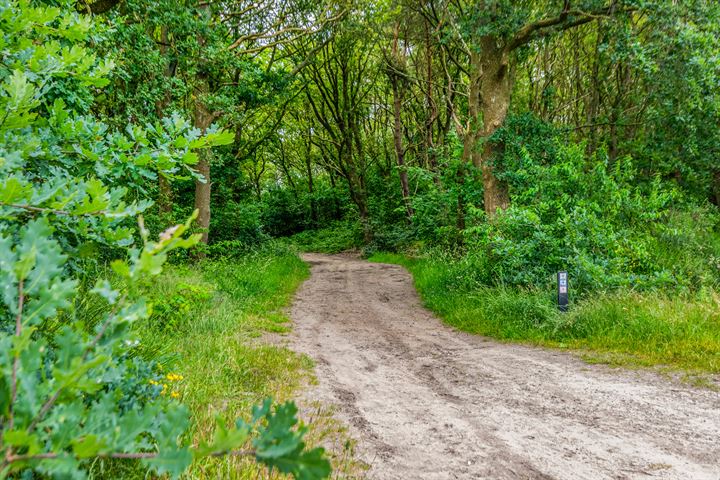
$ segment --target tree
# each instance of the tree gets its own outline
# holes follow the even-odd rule
[[[600,17],[611,18],[634,9],[629,3],[613,0],[586,2],[580,7],[575,7],[572,1],[550,2],[530,5],[525,2],[508,0],[492,1],[472,1],[448,0],[437,5],[431,1],[424,14],[437,26],[446,25],[443,29],[445,37],[453,40],[466,59],[455,58],[454,52],[447,50],[451,61],[461,67],[468,77],[467,98],[467,113],[464,121],[456,119],[457,126],[463,134],[463,160],[474,165],[481,170],[484,190],[484,207],[488,217],[493,217],[498,209],[503,210],[511,203],[507,185],[496,176],[492,160],[496,147],[490,138],[504,122],[510,106],[514,83],[513,56],[519,49],[540,38],[559,33],[590,22]]]
[[[386,72],[392,89],[393,119],[393,140],[402,194],[408,217],[412,217],[413,212],[410,203],[410,194],[407,171],[405,167],[405,157],[406,151],[403,145],[404,130],[402,119],[402,114],[406,76],[406,58],[401,50],[399,34],[400,29],[399,20],[394,25],[390,52],[384,51],[384,58],[386,65]]]
[[[313,61],[303,70],[303,74],[312,87],[305,90],[306,98],[318,123],[325,135],[314,137],[323,152],[324,159],[338,175],[345,179],[353,203],[357,206],[365,237],[368,241],[372,236],[369,224],[368,195],[366,181],[368,161],[361,129],[363,120],[368,112],[366,100],[376,84],[377,72],[373,64],[373,52],[374,40],[359,31],[360,25],[339,24],[331,41],[324,43]]]

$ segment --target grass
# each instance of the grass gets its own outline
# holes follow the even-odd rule
[[[410,258],[397,254],[374,254],[371,261],[404,265],[413,274],[416,287],[426,306],[454,327],[464,331],[510,341],[519,341],[548,346],[583,350],[588,360],[625,366],[659,366],[682,371],[691,376],[705,373],[720,374],[720,296],[712,292],[703,297],[667,296],[657,293],[642,294],[633,292],[597,295],[575,303],[567,314],[558,312],[554,303],[554,292],[477,285],[469,286],[455,280],[451,262],[429,258]]]
[[[284,312],[297,288],[309,274],[309,268],[288,247],[272,242],[270,246],[231,260],[214,260],[169,267],[153,285],[149,296],[154,311],[150,320],[139,328],[143,357],[159,359],[164,372],[182,375],[182,380],[167,383],[191,411],[192,427],[188,434],[193,444],[211,440],[218,415],[231,424],[238,418],[248,418],[252,407],[267,397],[280,401],[290,400],[300,387],[312,380],[312,361],[262,336],[289,332],[288,318]],[[301,418],[312,425],[306,441],[311,445],[323,444],[334,447],[333,467],[341,473],[354,468],[351,443],[337,421],[320,408],[308,409],[301,405]],[[185,477],[203,479],[233,479],[286,478],[275,473],[271,474],[250,459],[239,457],[221,457],[195,462]],[[137,465],[108,465],[110,471],[96,470],[96,478],[145,478],[145,471]]]

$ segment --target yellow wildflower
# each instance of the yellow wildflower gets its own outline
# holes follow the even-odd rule
[[[180,396],[178,392],[176,391],[174,391],[170,393],[171,398],[178,399]]]

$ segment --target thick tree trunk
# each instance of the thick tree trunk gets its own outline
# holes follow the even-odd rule
[[[194,207],[198,212],[197,223],[201,230],[201,243],[208,244],[211,215],[211,170],[210,159],[212,153],[210,149],[202,149],[199,153],[199,161],[195,170],[203,177],[203,181],[195,179],[195,196]],[[214,119],[206,103],[210,90],[208,74],[202,69],[206,66],[201,63],[194,95],[193,124],[204,135]],[[208,6],[203,4],[202,9],[203,14],[207,14]],[[200,36],[199,43],[204,46],[205,38]],[[205,255],[200,252],[200,256]]]
[[[499,209],[504,211],[510,203],[507,185],[496,177],[492,162],[496,147],[488,141],[490,136],[503,124],[509,107],[512,85],[505,52],[494,37],[483,37],[480,52],[472,52],[470,58],[469,127],[464,140],[463,158],[466,162],[469,160],[482,171],[484,194],[484,209],[489,218],[493,218]]]
[[[169,214],[172,210],[172,198],[173,198],[171,185],[167,178],[161,174],[158,174],[158,183],[159,191],[157,203],[158,203],[158,209],[161,214]]]
[[[211,190],[210,167],[209,156],[207,150],[200,153],[201,158],[196,167],[196,171],[204,177],[205,181],[203,182],[196,180],[195,185],[195,197],[194,208],[198,211],[197,224],[202,229],[201,238],[201,242],[207,244],[209,237],[210,215],[211,215],[210,208]]]

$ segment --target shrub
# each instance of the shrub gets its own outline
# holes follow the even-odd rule
[[[344,221],[346,222],[335,222],[328,227],[316,230],[310,230],[299,233],[290,237],[289,241],[303,251],[308,251],[326,253],[338,253],[346,250],[357,249],[362,245],[362,227],[356,222]]]
[[[185,320],[190,312],[195,309],[211,300],[213,296],[213,291],[207,286],[203,285],[189,284],[180,282],[169,297],[163,294],[157,295],[149,294],[150,308],[149,325],[154,328],[173,330],[182,330]]]
[[[485,255],[490,266],[488,282],[492,284],[548,286],[554,282],[554,272],[568,270],[576,290],[585,291],[623,287],[650,289],[665,287],[694,289],[718,284],[718,269],[697,256],[716,258],[718,251],[711,233],[717,222],[717,215],[709,208],[682,204],[683,197],[677,190],[657,180],[648,184],[638,184],[631,158],[621,158],[610,166],[602,151],[587,160],[582,145],[557,145],[553,163],[533,163],[529,156],[522,168],[525,173],[512,176],[513,205],[488,223],[481,212],[474,225],[466,231],[467,248],[475,255]]]
[[[256,245],[266,241],[269,237],[263,228],[261,218],[261,210],[258,205],[251,203],[239,203],[231,200],[227,202],[220,208],[215,209],[211,218],[211,239],[213,243],[236,242],[248,246]]]
[[[189,422],[187,409],[169,396],[163,396],[151,364],[133,360],[132,323],[149,317],[144,289],[160,273],[170,251],[192,247],[199,237],[186,235],[194,216],[186,223],[169,228],[152,241],[140,216],[138,232],[143,246],[131,248],[135,240],[131,220],[151,204],[142,195],[141,179],[156,178],[157,171],[171,179],[181,168],[194,175],[191,167],[197,160],[196,150],[230,142],[233,136],[211,127],[204,136],[177,115],[143,127],[131,125],[122,133],[113,131],[93,117],[74,110],[88,105],[96,88],[104,86],[111,62],[98,60],[88,47],[94,23],[91,17],[77,13],[75,2],[59,2],[63,8],[17,0],[5,1],[0,16],[0,32],[4,40],[0,70],[0,108],[4,113],[0,128],[0,289],[3,293],[0,305],[0,476],[29,477],[34,473],[59,478],[81,478],[96,458],[136,459],[159,475],[179,476],[194,458],[227,454],[252,439],[251,455],[272,468],[304,478],[328,476],[330,468],[320,449],[307,451],[302,440],[305,429],[293,430],[297,422],[295,406],[290,403],[273,407],[268,401],[254,410],[252,423],[238,422],[232,427],[219,422],[213,440],[192,449],[179,441]],[[82,274],[83,261],[67,269],[68,256],[77,254],[89,242],[105,245],[122,255],[110,264],[120,286],[100,277],[90,292],[99,308],[89,323],[73,316],[72,307],[80,293],[77,273]],[[69,98],[84,100],[70,105],[46,93],[63,90]]]
[[[310,226],[310,218],[309,203],[302,200],[297,193],[288,188],[273,188],[264,194],[262,201],[262,210],[261,219],[264,231],[273,237],[288,236],[301,231]]]

